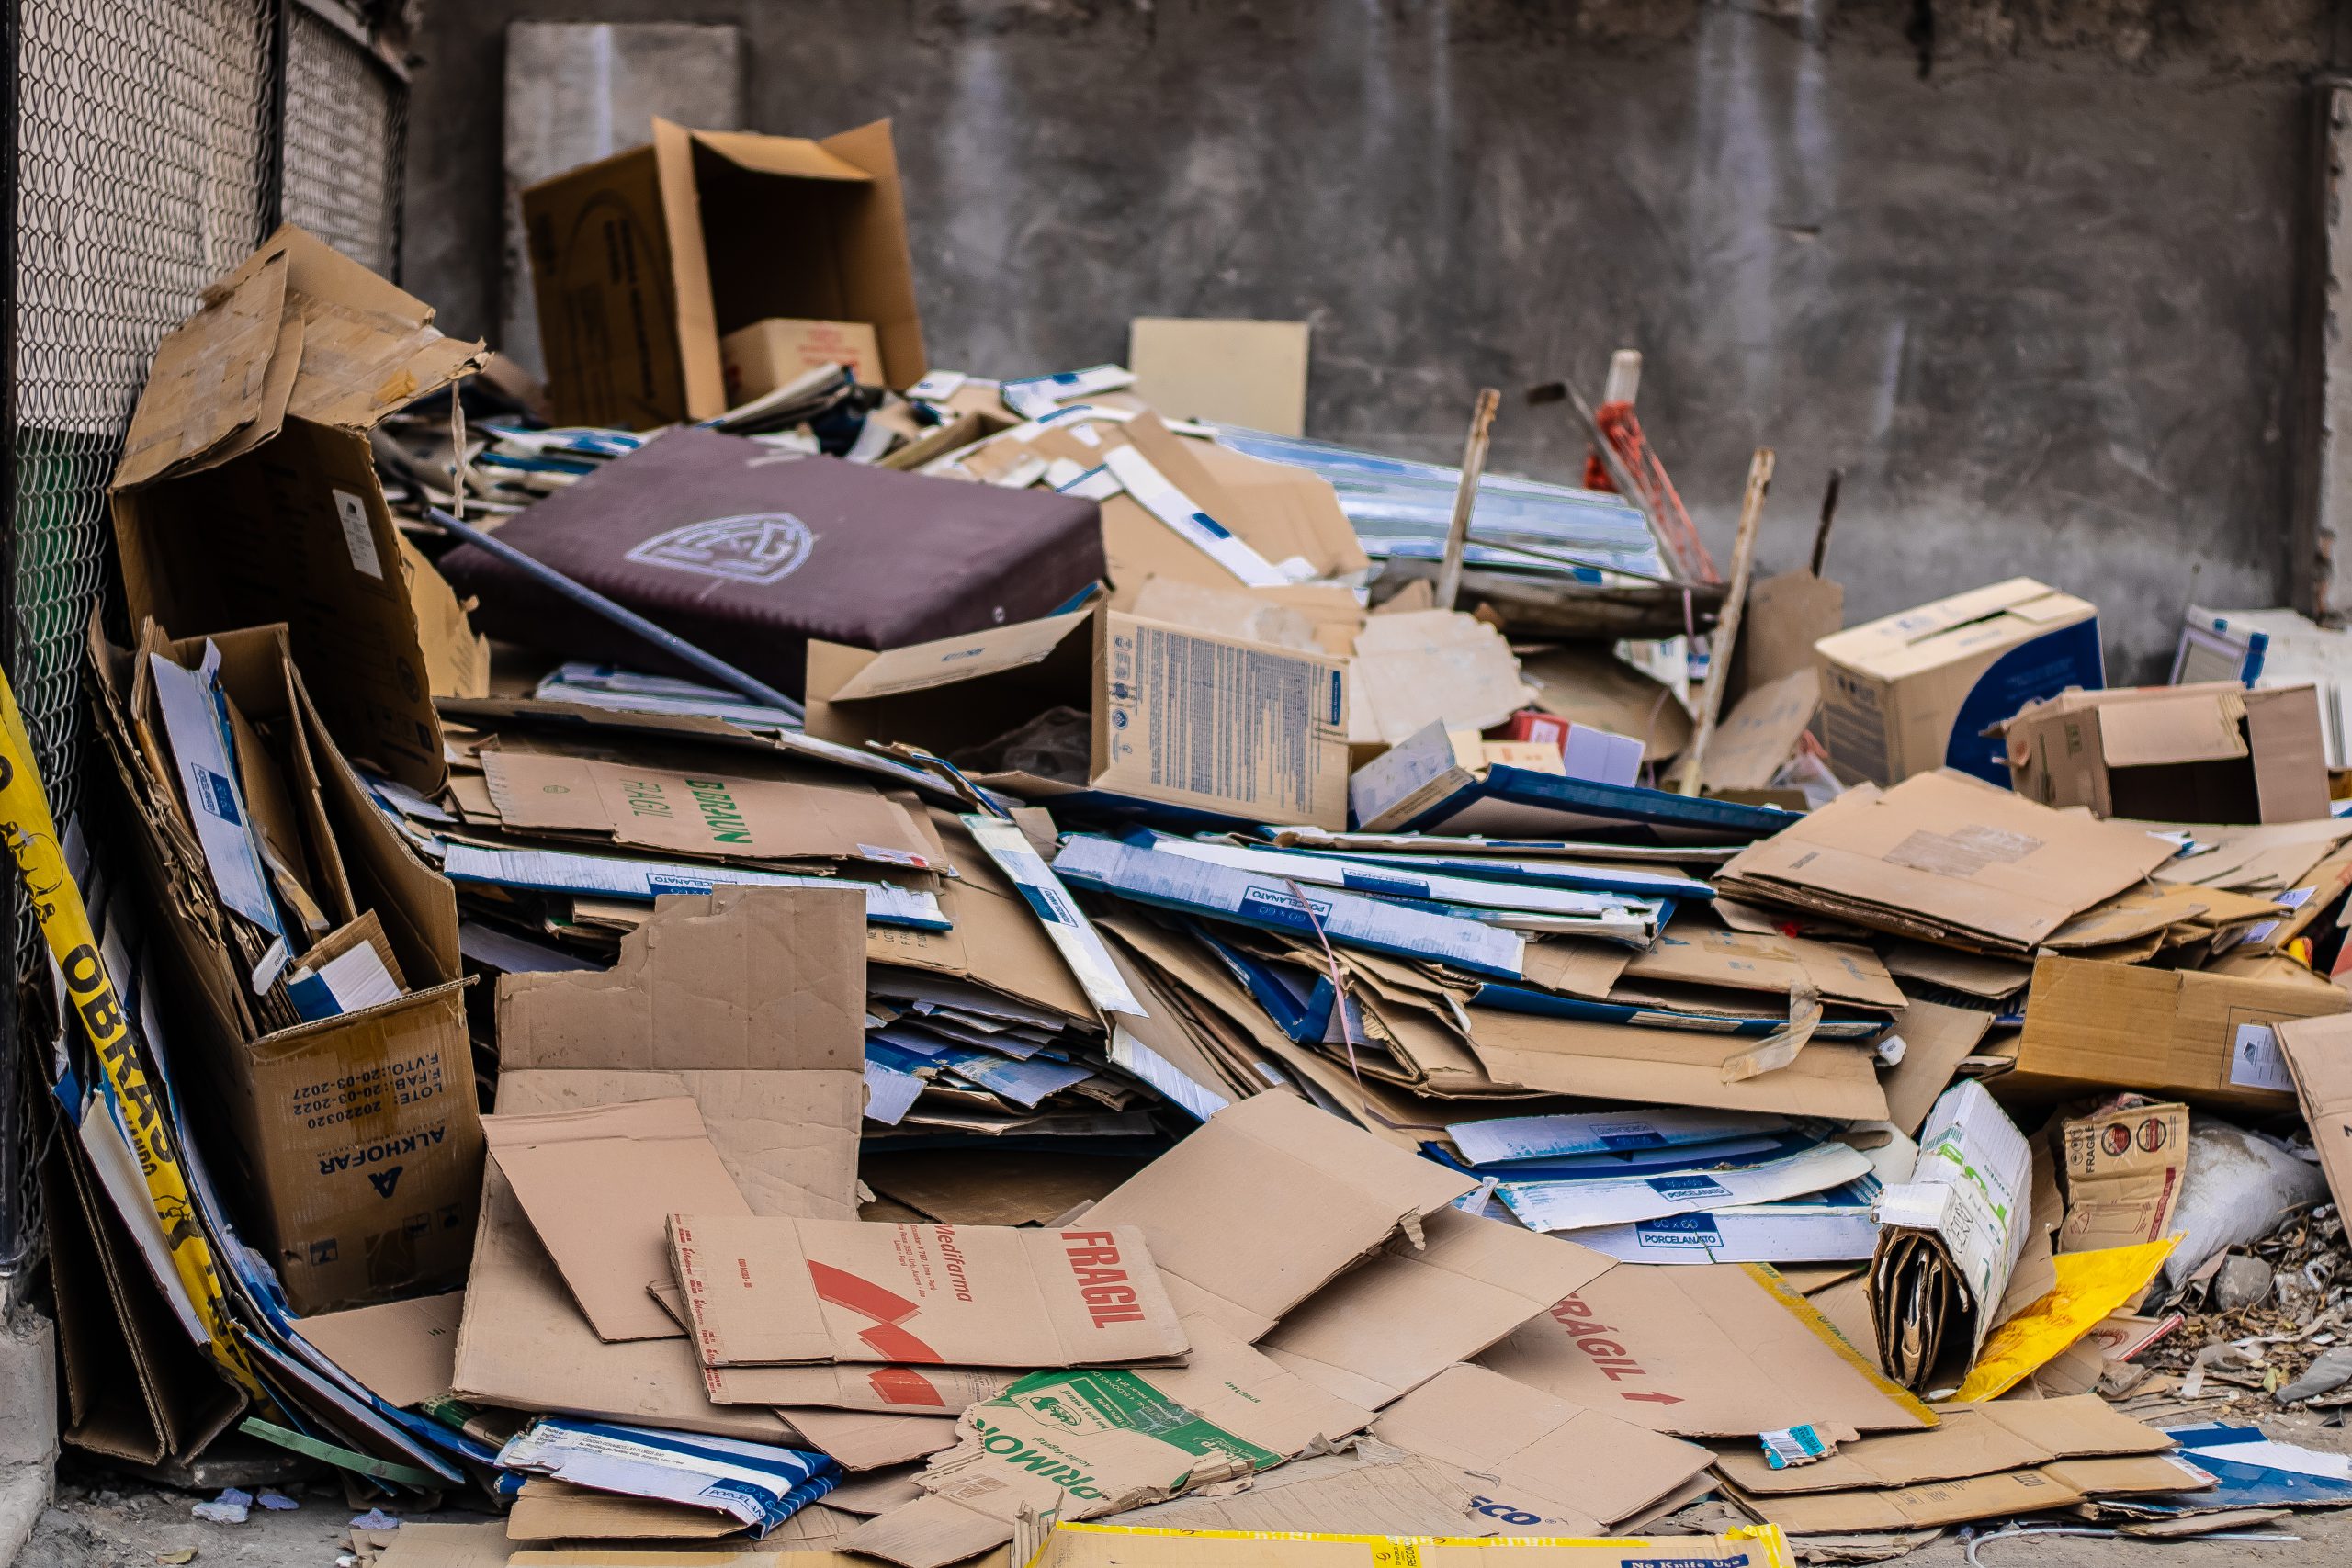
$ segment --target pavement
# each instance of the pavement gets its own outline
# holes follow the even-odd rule
[[[16,1562],[51,1503],[53,1473],[58,1452],[56,1361],[53,1325],[30,1310],[0,1315],[0,1568]],[[21,1559],[30,1568],[42,1561],[37,1552]]]

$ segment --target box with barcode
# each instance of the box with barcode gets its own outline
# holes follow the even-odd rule
[[[2199,971],[2177,971],[2075,958],[2043,958],[2036,964],[2014,1068],[1989,1083],[2004,1099],[2054,1100],[2116,1087],[2203,1105],[2276,1111],[2294,1109],[2293,1083],[2275,1035],[2280,1022],[2344,1012],[2352,1006],[2352,994],[2316,977],[2256,978]]]

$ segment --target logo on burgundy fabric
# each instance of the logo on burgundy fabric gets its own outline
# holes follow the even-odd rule
[[[728,581],[756,584],[771,584],[791,574],[808,560],[816,538],[812,531],[794,515],[779,513],[737,515],[687,525],[648,538],[627,552],[626,560]]]

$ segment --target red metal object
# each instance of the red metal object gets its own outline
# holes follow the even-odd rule
[[[1662,541],[1686,580],[1711,584],[1722,581],[1721,574],[1688,514],[1665,468],[1645,439],[1630,401],[1602,403],[1594,417],[1604,437],[1634,480],[1662,536]],[[1616,490],[1598,452],[1589,452],[1584,481],[1587,488],[1615,493]]]

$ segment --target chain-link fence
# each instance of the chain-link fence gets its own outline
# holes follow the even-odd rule
[[[8,508],[0,623],[6,660],[56,814],[68,817],[80,798],[86,723],[79,671],[85,627],[114,577],[106,487],[155,344],[283,217],[300,222],[379,271],[396,272],[404,83],[372,47],[368,18],[323,0],[3,0],[11,89],[0,132],[0,187],[7,197],[5,412],[0,429],[0,493]],[[38,1250],[40,1233],[13,1009],[0,1007],[0,1282],[20,1273]],[[18,943],[19,970],[38,954],[28,939]]]

